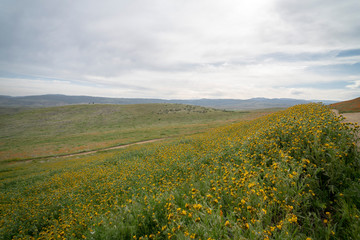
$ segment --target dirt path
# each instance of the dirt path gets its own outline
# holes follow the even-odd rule
[[[120,149],[135,145],[139,145],[142,144],[155,142],[167,139],[168,138],[161,138],[159,139],[155,139],[143,141],[138,142],[134,143],[128,144],[112,147],[105,148],[97,150],[90,151],[78,153],[63,155],[57,157],[69,157],[82,155],[86,155],[94,153],[101,151],[106,151],[116,149]]]
[[[347,122],[360,124],[360,112],[350,113],[345,113],[339,114],[338,110],[334,109],[331,110],[338,115],[343,115],[345,118],[344,122]]]
[[[343,113],[342,115],[345,117],[344,122],[357,123],[359,126],[360,122],[360,112],[355,112],[357,113]],[[360,148],[360,141],[358,141],[357,144],[358,148]],[[358,139],[360,139],[360,132],[358,132]]]
[[[345,113],[339,114],[338,110],[334,109],[331,110],[338,115],[343,115],[341,116],[345,117],[344,122],[357,123],[359,126],[360,122],[360,112],[350,113]],[[360,149],[360,141],[358,141],[357,145]],[[360,138],[360,132],[358,132],[358,138]]]
[[[356,112],[358,113],[345,113],[341,114],[345,117],[345,122],[357,123],[360,124],[360,112]]]
[[[29,163],[35,160],[41,160],[41,161],[52,158],[57,158],[72,157],[76,156],[87,155],[95,153],[102,151],[114,150],[115,149],[120,149],[128,147],[135,145],[145,144],[147,143],[151,143],[164,140],[170,138],[159,138],[161,139],[156,139],[141,141],[133,143],[127,144],[111,147],[100,149],[88,151],[77,153],[67,154],[55,156],[47,156],[30,159],[25,159],[11,162],[7,163],[10,165],[18,163]]]

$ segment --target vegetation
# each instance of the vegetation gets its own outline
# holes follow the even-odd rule
[[[333,108],[336,109],[341,113],[356,112],[360,112],[360,97],[358,98],[347,101],[339,102],[340,103],[336,103],[329,105]]]
[[[99,104],[87,105],[75,105],[59,107],[29,109],[13,108],[0,108],[0,135],[1,139],[0,152],[0,160],[23,159],[59,155],[92,150],[157,138],[164,138],[201,132],[208,129],[253,116],[258,116],[262,114],[258,112],[238,112],[218,110],[195,106],[175,104],[150,104],[128,105],[106,105]]]
[[[234,124],[212,130],[205,133],[164,144],[153,144],[77,158],[39,163],[24,163],[3,167],[0,173],[0,215],[0,239],[7,239],[209,239],[360,239],[360,160],[355,137],[359,127],[344,123],[325,106],[317,104],[301,105],[248,122]]]

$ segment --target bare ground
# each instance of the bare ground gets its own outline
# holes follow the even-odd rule
[[[345,117],[344,122],[347,122],[360,124],[360,112],[350,113],[345,113],[339,114],[339,111],[335,109],[332,109],[333,112],[338,115],[343,115],[341,116]]]
[[[357,113],[343,113],[342,115],[345,117],[344,122],[357,123],[359,126],[360,122],[360,112],[355,112]],[[360,148],[360,141],[358,141],[357,144],[358,148]],[[360,130],[357,135],[358,137],[359,140],[360,138]]]
[[[346,118],[343,121],[345,122],[358,124],[359,126],[360,122],[360,112],[350,113],[345,113],[339,114],[338,110],[334,109],[331,110],[338,115],[341,115]],[[360,149],[360,141],[358,141],[357,145]],[[360,132],[358,132],[358,139],[360,139]]]
[[[348,122],[360,124],[360,112],[355,112],[357,113],[345,113],[341,114],[345,117],[345,122]]]

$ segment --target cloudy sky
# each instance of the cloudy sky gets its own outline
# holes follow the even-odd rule
[[[345,100],[360,97],[360,0],[220,0],[75,0],[1,0],[0,5],[0,95],[20,96],[44,94],[89,95],[95,96],[175,99],[228,98],[246,99],[254,97],[335,100]]]

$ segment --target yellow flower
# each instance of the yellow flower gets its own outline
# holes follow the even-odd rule
[[[201,204],[194,204],[193,207],[194,209],[199,210],[203,207],[202,206]]]
[[[292,214],[288,220],[290,223],[296,223],[297,221],[297,216],[293,214]]]

